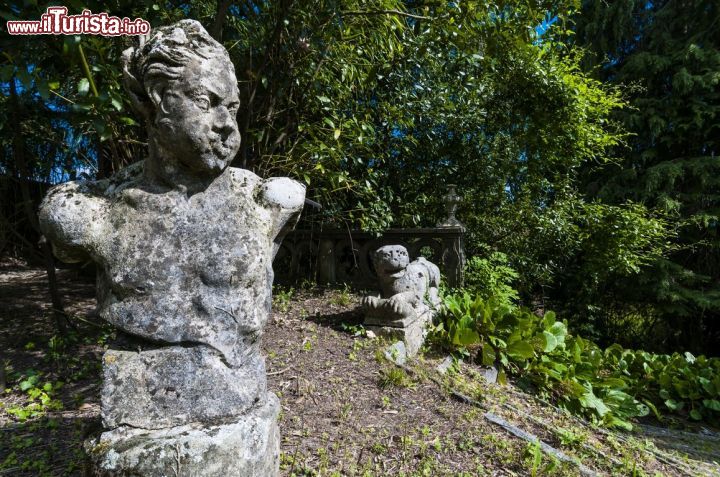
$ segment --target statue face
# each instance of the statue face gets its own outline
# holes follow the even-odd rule
[[[202,174],[219,174],[228,166],[239,149],[240,139],[236,117],[239,105],[237,84],[232,64],[224,58],[213,57],[209,59],[191,63],[186,66],[184,77],[171,83],[163,92],[156,116],[156,139],[165,152],[164,156],[173,160],[181,167],[193,173]]]
[[[388,245],[380,248],[375,252],[374,263],[376,270],[378,274],[398,272],[405,269],[409,263],[409,256],[406,248],[400,245]]]

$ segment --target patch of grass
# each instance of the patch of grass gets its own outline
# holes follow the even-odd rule
[[[403,369],[395,367],[388,367],[380,371],[380,376],[379,383],[380,388],[385,389],[392,387],[413,388],[415,387],[415,383],[409,378]]]
[[[381,364],[386,362],[386,357],[385,359],[384,351],[381,347],[377,347],[374,352],[374,356],[376,363]]]
[[[382,455],[386,454],[388,450],[386,446],[380,443],[374,443],[370,448],[371,452],[378,455]]]
[[[286,313],[289,311],[290,305],[292,299],[295,294],[295,289],[292,287],[285,288],[278,286],[274,286],[273,293],[273,308],[277,311],[282,313]]]
[[[298,285],[299,289],[307,291],[311,290],[317,287],[317,283],[313,280],[307,278],[303,278]]]
[[[302,351],[311,351],[313,348],[313,340],[317,340],[317,336],[312,336],[314,337],[305,337],[302,342],[301,347]]]
[[[346,420],[350,415],[350,413],[352,409],[352,404],[348,403],[345,403],[340,410],[339,416],[342,420]]]
[[[571,448],[576,449],[580,448],[586,441],[588,437],[588,433],[581,430],[559,428],[554,431],[558,439],[559,439],[562,446]]]
[[[345,307],[349,306],[352,302],[352,298],[348,284],[344,284],[343,288],[335,291],[333,295],[329,300],[330,304]]]

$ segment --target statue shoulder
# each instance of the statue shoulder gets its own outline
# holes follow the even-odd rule
[[[263,181],[261,189],[261,198],[264,205],[271,208],[277,208],[290,211],[300,211],[303,207],[305,199],[306,188],[303,184],[287,177],[274,177]]]
[[[230,175],[233,189],[246,193],[249,191],[254,193],[263,180],[257,175],[251,171],[246,169],[232,167],[230,170]]]
[[[428,278],[432,286],[438,286],[441,276],[439,267],[421,256],[414,261],[409,265],[415,267],[419,267],[423,270],[428,274]]]
[[[106,181],[71,181],[51,187],[40,205],[40,212],[43,218],[50,218],[55,215],[59,214],[63,216],[83,216],[88,215],[84,212],[89,206],[91,210],[100,205],[106,204],[110,201],[105,196],[105,191],[107,186]]]
[[[272,218],[272,227],[270,235],[273,241],[272,257],[274,258],[284,237],[294,228],[298,221],[304,205],[306,188],[301,183],[286,177],[276,177],[263,180],[257,197],[260,204],[268,210]]]
[[[104,193],[106,186],[103,181],[72,181],[52,187],[42,202],[39,209],[39,220],[42,232],[51,242],[59,258],[68,262],[80,261],[91,252],[99,237],[103,236],[109,201]]]
[[[277,177],[266,179],[261,178],[250,170],[239,168],[230,168],[230,173],[233,189],[239,192],[246,193],[252,193],[256,201],[265,207],[273,209],[280,209],[297,211],[301,210],[304,204],[305,196],[305,186],[299,182],[286,177]]]
[[[123,190],[136,186],[142,179],[145,161],[141,160],[125,167],[109,178],[92,182],[88,184],[96,194],[104,196],[110,199],[116,198],[122,195]]]

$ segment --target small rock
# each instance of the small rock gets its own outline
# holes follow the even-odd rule
[[[366,330],[366,337],[370,339],[372,339],[376,338],[376,334],[371,330]]]
[[[482,370],[481,369],[481,374],[488,383],[493,384],[497,382],[498,371],[497,368],[493,367],[489,367]]]
[[[407,353],[404,341],[397,341],[386,349],[385,353],[385,357],[389,360],[393,362],[398,365],[404,365],[407,359]]]
[[[436,367],[436,370],[441,374],[445,374],[453,365],[453,359],[451,356],[447,356],[443,361],[443,362]]]

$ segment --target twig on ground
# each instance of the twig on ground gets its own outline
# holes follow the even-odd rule
[[[296,368],[293,366],[288,366],[288,367],[279,371],[273,371],[269,373],[266,374],[269,376],[277,376],[278,374],[282,374],[287,372],[291,370]]]
[[[293,366],[290,366],[288,367],[278,371],[270,372],[267,373],[267,376],[272,376],[282,374],[294,368]]]
[[[78,320],[89,325],[100,328],[103,328],[104,325],[102,324],[92,322],[83,318],[78,315],[74,315],[70,318]]]

